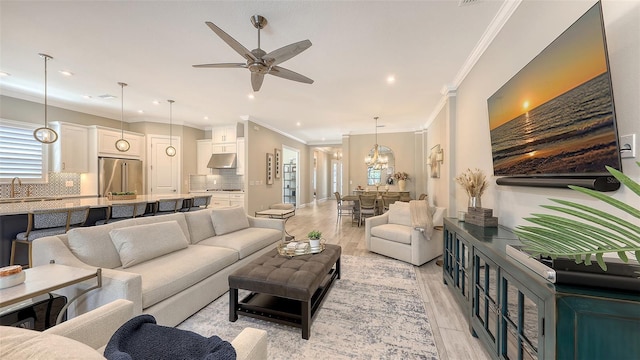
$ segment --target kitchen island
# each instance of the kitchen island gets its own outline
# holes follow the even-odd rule
[[[106,210],[109,205],[127,203],[146,201],[148,204],[152,204],[161,199],[181,197],[185,199],[190,199],[194,197],[194,194],[161,194],[159,195],[138,195],[136,199],[128,200],[109,200],[105,197],[68,197],[64,198],[58,197],[49,199],[45,198],[36,199],[32,198],[15,198],[16,202],[8,203],[0,203],[0,267],[9,265],[11,244],[17,234],[27,229],[28,219],[27,215],[30,211],[37,210],[55,209],[80,206],[90,206],[90,211],[89,216],[84,226],[93,226],[95,222],[106,218]],[[22,260],[22,254],[16,254],[17,263],[26,263],[26,258]]]

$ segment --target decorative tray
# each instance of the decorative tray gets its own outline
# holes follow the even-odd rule
[[[112,201],[115,200],[134,200],[138,197],[137,196],[136,194],[122,195],[116,195],[108,193],[107,196],[108,200]]]
[[[280,243],[277,246],[278,253],[283,256],[291,257],[305,255],[314,254],[322,252],[325,248],[325,244],[321,243],[319,248],[311,248],[308,241],[290,241],[292,242]],[[291,245],[294,243],[295,247]]]

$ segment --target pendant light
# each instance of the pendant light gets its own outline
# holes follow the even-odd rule
[[[124,87],[128,85],[127,84],[122,82],[117,82],[119,83],[117,84],[121,86],[121,138],[116,141],[115,144],[116,149],[121,152],[127,152],[130,148],[130,143],[126,140],[124,138],[123,126],[124,118]]]
[[[53,59],[52,57],[46,54],[40,53],[39,54],[40,57],[44,58],[44,70],[45,75],[44,90],[44,110],[45,108],[44,117],[44,127],[37,128],[33,133],[34,138],[38,141],[45,144],[50,144],[56,142],[58,138],[58,134],[52,129],[48,127],[47,117],[48,113],[47,90],[47,61]]]
[[[169,102],[170,106],[170,144],[165,150],[167,156],[172,157],[176,155],[176,150],[172,145],[172,105],[174,102],[174,100],[166,100]]]
[[[365,158],[365,163],[368,167],[372,167],[373,169],[378,170],[385,168],[387,168],[388,158],[380,155],[379,151],[379,147],[377,137],[378,117],[374,117],[375,123],[376,124],[375,131],[375,142],[373,150],[373,155],[370,155]]]

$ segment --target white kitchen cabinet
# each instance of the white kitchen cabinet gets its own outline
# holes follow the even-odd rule
[[[197,166],[197,174],[204,175],[211,174],[211,169],[208,168],[207,165],[210,159],[212,152],[212,144],[210,139],[203,140],[197,140],[196,158]]]
[[[232,206],[243,206],[244,208],[244,194],[242,193],[233,193],[229,194],[229,205]]]
[[[226,207],[230,206],[229,195],[228,193],[214,193],[212,195],[210,203],[209,208],[217,208]]]
[[[244,175],[245,171],[245,142],[244,138],[237,138],[236,145],[237,160],[236,169],[236,175]]]
[[[124,132],[124,139],[128,141],[130,145],[130,149],[125,152],[121,152],[115,148],[116,141],[120,139],[122,134],[121,131],[113,129],[101,128],[97,128],[98,157],[99,156],[131,158],[140,159],[144,157],[144,135],[130,132]]]
[[[89,171],[88,154],[88,128],[85,126],[60,122],[52,122],[51,127],[58,133],[59,137],[58,141],[54,142],[51,147],[50,158],[50,162],[51,170],[55,172],[76,173],[86,173]]]
[[[236,139],[236,125],[231,125],[227,126],[217,127],[212,128],[212,143],[235,143]]]
[[[226,144],[215,144],[217,143],[212,144],[212,152],[215,153],[236,153],[237,151],[237,146],[235,142],[234,143]]]

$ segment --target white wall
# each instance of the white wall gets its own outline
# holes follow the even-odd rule
[[[467,168],[479,168],[489,175],[493,173],[487,107],[487,99],[587,10],[593,5],[594,1],[523,1],[490,46],[458,88],[456,97],[455,136],[450,148],[455,158],[452,179]],[[603,1],[603,9],[619,134],[640,133],[640,1]],[[574,191],[561,189],[497,186],[494,177],[490,177],[490,187],[482,199],[484,207],[493,208],[500,224],[511,227],[524,223],[523,218],[533,212],[545,212],[538,205],[548,203],[548,198],[580,199],[580,202],[601,207],[599,203]],[[640,169],[634,163],[640,159],[623,159],[623,172],[638,182],[640,178]],[[467,205],[467,196],[458,185],[452,185],[455,202],[450,206],[464,209]],[[636,196],[625,188],[610,194],[629,203],[638,204]],[[438,130],[440,125],[436,120],[433,127]],[[439,189],[438,196],[446,195]]]

